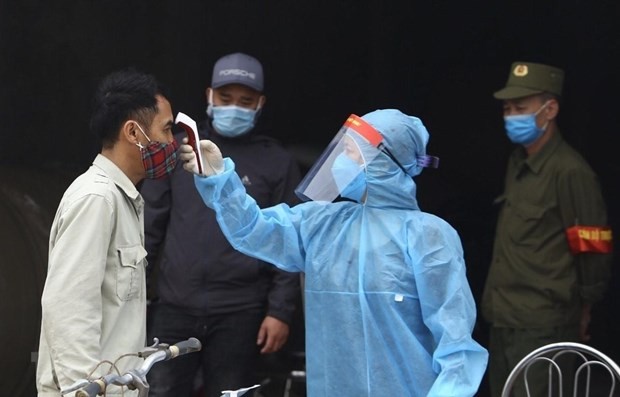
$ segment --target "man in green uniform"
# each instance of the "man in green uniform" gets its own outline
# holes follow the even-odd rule
[[[486,282],[482,303],[483,316],[491,323],[489,350],[489,379],[492,397],[500,396],[505,381],[512,368],[529,352],[548,343],[564,341],[586,342],[589,338],[588,329],[591,305],[602,298],[610,275],[611,257],[611,230],[607,225],[606,208],[597,177],[583,157],[562,138],[556,120],[559,112],[564,74],[562,70],[551,66],[528,62],[514,62],[511,68],[506,87],[494,93],[496,99],[502,100],[506,133],[509,139],[518,146],[509,157],[503,194],[496,199],[499,209],[491,266]],[[546,387],[547,371],[533,370],[527,375],[531,385]],[[523,382],[518,382],[520,388],[515,395],[524,395]],[[533,390],[533,395],[540,395],[539,391]]]

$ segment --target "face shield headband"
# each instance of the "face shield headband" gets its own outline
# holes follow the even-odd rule
[[[428,155],[424,155],[416,158],[416,166],[424,168],[438,168],[439,164],[439,157]],[[398,165],[401,170],[405,173],[409,175],[409,173],[396,158],[385,146],[386,145],[381,144],[380,147],[381,151],[387,155],[394,163]]]

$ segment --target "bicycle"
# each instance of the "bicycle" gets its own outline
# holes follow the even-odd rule
[[[62,395],[76,391],[75,397],[94,397],[105,392],[108,385],[126,386],[131,390],[138,389],[138,397],[148,397],[149,389],[149,385],[146,379],[146,375],[152,366],[157,362],[172,359],[185,354],[200,351],[202,346],[199,340],[193,337],[170,346],[159,342],[158,338],[154,338],[154,344],[142,351],[137,353],[137,356],[145,359],[143,363],[140,367],[126,371],[124,374],[112,373],[103,376],[93,380],[84,379],[80,379],[76,381],[66,389],[61,390]]]

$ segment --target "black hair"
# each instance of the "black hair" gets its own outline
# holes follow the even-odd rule
[[[150,125],[157,111],[157,94],[166,97],[164,87],[151,75],[140,72],[133,68],[128,68],[111,73],[104,78],[99,85],[94,96],[90,125],[90,131],[99,138],[104,148],[110,148],[118,139],[121,126],[129,119],[135,119],[145,125]]]

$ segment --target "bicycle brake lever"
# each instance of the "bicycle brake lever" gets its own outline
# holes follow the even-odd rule
[[[132,376],[133,380],[131,385],[130,390],[135,390],[136,388],[139,392],[138,396],[147,396],[150,388],[148,382],[145,377],[141,376],[137,370],[131,370],[127,372]]]
[[[154,338],[153,337],[154,341],[153,345],[147,347],[142,351],[138,353],[138,357],[145,358],[156,352],[163,350],[164,350],[170,347],[170,345],[166,343],[160,343],[158,338]]]

